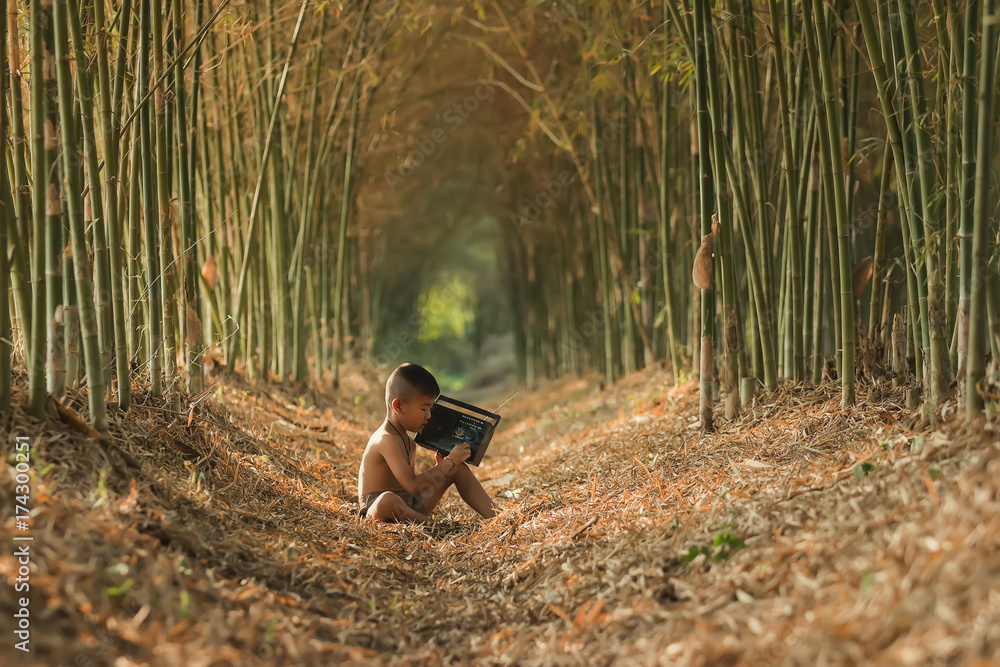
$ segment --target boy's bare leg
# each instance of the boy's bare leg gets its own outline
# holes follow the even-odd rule
[[[462,498],[468,505],[484,518],[492,518],[496,516],[496,510],[489,496],[473,472],[463,463],[455,468],[454,484]]]
[[[409,521],[423,523],[429,521],[429,517],[410,508],[399,496],[392,492],[386,492],[381,494],[369,508],[366,516],[381,521]]]
[[[455,485],[464,501],[473,509],[484,518],[491,518],[496,516],[496,511],[490,498],[473,472],[466,464],[462,463],[442,475],[441,479],[436,485],[430,480],[426,480],[425,484],[421,489],[421,494],[427,514],[431,513],[440,502],[450,486]]]
[[[424,503],[424,509],[429,516],[440,502],[450,486],[454,483],[457,470],[466,466],[461,464],[444,473],[440,473],[432,479],[424,473],[416,478],[422,482],[419,487],[419,494]]]

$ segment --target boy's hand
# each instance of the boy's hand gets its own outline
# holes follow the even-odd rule
[[[457,466],[459,464],[467,460],[471,455],[471,446],[467,443],[463,443],[453,448],[447,457]]]

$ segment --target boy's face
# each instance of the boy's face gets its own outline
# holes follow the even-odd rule
[[[401,423],[408,431],[419,432],[429,420],[432,407],[436,397],[415,394],[409,401],[398,397],[394,402],[394,407]]]

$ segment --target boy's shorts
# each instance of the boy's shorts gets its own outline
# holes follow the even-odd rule
[[[402,499],[407,506],[417,512],[424,513],[424,504],[421,497],[404,491],[391,491],[396,495]],[[359,498],[359,506],[358,515],[364,518],[367,514],[368,510],[378,497],[387,491],[380,491],[367,494]]]

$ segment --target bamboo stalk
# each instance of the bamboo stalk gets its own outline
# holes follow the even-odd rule
[[[277,89],[260,162],[256,186],[252,200],[248,223],[247,238],[252,237],[255,228],[259,208],[260,196],[263,181],[267,168],[268,159],[278,112],[284,92],[287,77],[298,42],[307,5],[307,0],[303,0],[293,32],[284,66]],[[234,319],[237,323],[241,321],[246,301],[243,297],[247,279],[248,260],[251,247],[248,243],[245,248],[235,295],[235,314]],[[235,355],[234,349],[236,340],[234,337],[230,345],[230,351],[227,355],[227,359],[233,359]]]
[[[708,89],[707,50],[706,40],[711,38],[709,21],[710,11],[708,0],[694,0],[695,49],[695,83],[697,103],[699,156],[699,215],[702,238],[711,234],[712,202],[714,187],[710,165]],[[712,385],[714,365],[715,309],[714,290],[701,289],[699,376],[699,415],[701,428],[705,432],[712,432],[714,428],[712,397]]]
[[[145,237],[145,268],[148,317],[150,392],[154,398],[162,395],[163,332],[162,289],[163,282],[159,266],[159,245],[160,241],[157,196],[152,158],[153,154],[153,126],[150,108],[144,104],[139,107],[139,128],[141,147],[139,155],[132,158],[141,160],[143,214]],[[139,71],[138,82],[139,88],[137,97],[141,100],[146,94],[150,78],[150,62],[152,58],[150,42],[151,0],[140,0],[139,50],[138,55]]]
[[[193,164],[190,160],[189,147],[190,134],[187,119],[184,74],[180,59],[176,59],[173,64],[174,78],[176,139],[177,143],[177,169],[182,247],[183,257],[179,264],[181,279],[182,308],[185,331],[183,350],[186,367],[187,390],[193,395],[202,391],[202,325],[198,314],[200,309],[198,282],[195,209],[193,203]],[[182,0],[174,0],[173,21],[174,43],[183,43]],[[193,125],[197,122],[197,105],[192,106]],[[201,49],[195,53],[196,62]]]
[[[304,243],[312,238],[313,217],[310,205],[312,191],[307,187],[302,189],[299,209],[300,223],[291,269],[293,273],[293,302],[294,306],[292,340],[293,340],[294,380],[305,381],[307,372],[305,348],[307,339],[305,328],[306,312],[306,284],[312,279],[307,273]],[[319,37],[314,53],[313,68],[306,146],[306,159],[304,169],[304,179],[308,184],[313,178],[312,172],[317,169],[314,160],[320,85],[319,79],[321,70],[323,43],[323,30],[325,23],[326,13],[322,12],[317,30]],[[322,354],[317,349],[316,354]]]
[[[31,199],[25,160],[25,146],[27,142],[25,131],[22,99],[23,77],[17,23],[18,12],[16,0],[6,0],[6,42],[8,46],[4,66],[10,102],[10,111],[7,119],[11,128],[11,169],[13,192],[11,213],[8,217],[8,242],[14,246],[13,262],[11,268],[11,278],[20,330],[24,348],[30,351],[31,344],[33,296],[29,263],[29,229],[32,223]]]
[[[833,181],[832,195],[835,201],[840,277],[841,300],[842,347],[841,356],[842,408],[847,409],[855,404],[855,345],[853,289],[851,274],[852,269],[846,196],[843,178],[843,165],[840,147],[840,128],[835,106],[834,80],[829,55],[829,48],[824,30],[819,27],[823,25],[822,7],[811,0],[804,0],[804,12],[807,24],[806,35],[816,35],[807,42],[815,42],[811,49],[812,57],[817,60],[822,82],[822,101],[826,106],[827,134],[820,138],[821,147],[826,139],[827,147],[825,163]],[[810,25],[810,11],[812,16]]]
[[[179,398],[172,390],[177,374],[177,281],[173,250],[174,232],[174,220],[170,203],[170,187],[171,163],[167,132],[168,123],[166,90],[159,81],[166,72],[164,55],[163,0],[152,0],[150,11],[151,42],[154,85],[152,128],[156,169],[156,197],[158,216],[156,228],[158,235],[159,267],[159,281],[161,289],[162,337],[164,381],[175,409],[180,409]]]
[[[903,39],[907,55],[907,79],[914,112],[921,211],[927,242],[925,249],[927,270],[927,303],[930,344],[930,398],[932,406],[938,406],[947,397],[950,380],[949,359],[946,340],[947,318],[944,300],[945,296],[937,240],[939,225],[939,217],[932,201],[936,176],[933,152],[931,145],[923,87],[923,72],[916,32],[915,7],[911,4],[912,0],[902,0],[901,10]]]
[[[50,175],[46,168],[45,149],[46,82],[43,73],[46,69],[43,31],[50,22],[42,7],[41,2],[33,2],[30,6],[30,40],[31,56],[30,107],[31,154],[34,158],[31,163],[32,177],[32,204],[33,214],[31,279],[32,283],[32,312],[36,314],[31,320],[31,343],[28,347],[27,365],[29,378],[29,412],[38,419],[44,418],[46,407],[46,380],[45,371],[46,349],[46,319],[42,314],[46,312],[46,286],[44,269],[46,262],[46,188]]]
[[[789,104],[783,52],[779,26],[779,18],[776,0],[768,0],[770,20],[770,35],[773,42],[772,51],[774,59],[780,109],[779,117],[783,151],[782,156],[785,181],[787,209],[787,224],[790,237],[791,256],[790,261],[792,335],[793,379],[797,382],[804,380],[803,313],[801,241],[799,232],[798,199],[797,184],[795,178],[797,167],[792,141],[792,120]]]
[[[714,187],[718,226],[719,264],[721,277],[722,319],[724,327],[722,334],[722,344],[725,374],[726,418],[732,420],[737,418],[740,412],[739,389],[739,380],[741,376],[739,359],[744,348],[743,336],[739,326],[741,319],[736,286],[733,229],[733,216],[725,186]],[[715,38],[706,39],[705,50],[710,118],[712,129],[713,181],[722,185],[726,182],[724,153],[728,140],[722,126],[722,94],[718,82],[721,69],[715,64],[718,57]],[[708,25],[707,35],[714,35],[710,14],[704,18]]]
[[[957,373],[959,380],[959,403],[965,403],[967,383],[962,381],[967,375],[967,364],[969,333],[969,319],[972,282],[972,242],[974,234],[974,199],[977,165],[977,133],[976,114],[977,106],[972,103],[976,95],[976,38],[979,21],[979,0],[967,0],[964,24],[962,86],[963,111],[962,116],[961,138],[960,225],[959,307],[957,314]]]
[[[977,385],[985,374],[986,334],[988,328],[986,291],[984,283],[997,280],[993,269],[987,265],[989,236],[987,216],[992,209],[990,185],[992,178],[994,123],[993,113],[995,94],[994,84],[998,44],[998,22],[1000,18],[997,0],[985,0],[983,7],[983,23],[982,51],[979,76],[977,145],[973,221],[969,283],[970,289],[966,384],[966,421],[972,421],[982,412],[985,403]]]
[[[618,375],[618,370],[615,364],[612,345],[612,308],[610,271],[606,246],[606,212],[604,203],[602,169],[604,160],[602,153],[598,151],[596,143],[601,131],[601,127],[595,97],[591,93],[590,100],[590,112],[594,130],[590,146],[595,166],[596,211],[593,220],[596,237],[596,260],[599,265],[600,284],[602,293],[599,301],[601,309],[604,350],[604,367],[606,380],[612,384]]]
[[[896,167],[892,162],[891,147],[887,141],[883,151],[880,179],[879,198],[876,223],[876,237],[873,255],[872,282],[869,316],[868,344],[872,345],[874,341],[881,337],[881,291],[879,287],[883,280],[884,264],[886,220],[889,208],[888,201],[891,195],[889,177],[889,171]]]
[[[101,355],[102,376],[106,379],[110,371],[110,343],[113,333],[110,329],[113,324],[111,309],[111,270],[105,235],[106,224],[95,129],[93,95],[90,74],[87,68],[82,65],[86,60],[78,0],[64,0],[68,4],[66,14],[69,25],[70,45],[75,61],[81,65],[74,68],[77,94],[79,99],[80,123],[82,130],[84,161],[86,168],[88,195],[94,228],[95,300],[99,348]],[[112,172],[110,164],[107,171]]]
[[[117,65],[113,92],[108,62],[107,30],[103,2],[95,2],[94,10],[99,88],[99,107],[105,163],[106,224],[110,266],[110,281],[113,329],[119,409],[127,409],[131,402],[131,385],[128,366],[129,352],[125,319],[126,315],[123,277],[124,271],[122,222],[119,209],[119,188],[121,131],[112,107],[112,93],[117,101],[123,98],[125,62],[131,22],[131,3],[122,3],[119,27]],[[82,62],[83,53],[82,36],[77,36],[71,27],[77,61]],[[97,165],[91,166],[88,153],[88,172],[94,180],[99,180]],[[72,15],[79,13],[71,10]]]
[[[0,412],[9,412],[11,404],[11,363],[12,339],[8,287],[8,283],[6,279],[0,285]],[[0,156],[0,248],[4,251],[0,259],[5,266],[8,262],[6,253],[8,246],[8,229],[16,230],[15,213],[11,194],[6,155],[8,146],[4,140],[4,154]],[[0,94],[0,130],[5,138],[8,126],[7,108],[3,100],[7,97],[8,84],[6,60],[6,54],[0,54]],[[6,40],[6,20],[0,26],[0,44]],[[0,11],[6,14],[8,0],[0,0]],[[8,275],[14,276],[9,270]],[[13,38],[18,38],[14,33]]]
[[[67,148],[76,145],[77,108],[73,103],[72,81],[69,64],[70,45],[67,30],[67,14],[71,3],[53,2],[53,12],[56,70],[59,92],[59,105],[64,175],[66,180],[66,198],[72,246],[76,295],[79,306],[81,330],[83,338],[87,378],[90,416],[93,428],[100,434],[108,434],[106,407],[104,400],[104,370],[99,345],[97,320],[98,316],[91,284],[92,271],[87,252],[83,223],[82,181],[77,157]]]
[[[672,261],[673,255],[669,224],[670,206],[668,179],[669,170],[668,141],[669,134],[668,130],[669,112],[671,107],[670,86],[670,78],[664,77],[662,88],[660,135],[660,175],[659,182],[660,202],[659,233],[662,274],[665,302],[665,326],[667,334],[667,346],[675,384],[679,383],[679,377],[681,366],[673,305],[674,301],[674,291],[671,278]],[[664,8],[669,4],[667,0],[663,0]]]
[[[344,347],[344,328],[342,320],[345,285],[345,259],[347,231],[349,220],[352,174],[354,167],[360,97],[361,71],[358,71],[350,97],[351,113],[348,134],[341,199],[338,240],[338,252],[335,270],[334,305],[334,321],[333,375],[332,382],[334,389],[339,388],[340,365]],[[359,50],[359,61],[364,59],[364,41]],[[533,382],[533,377],[529,376],[529,387]]]

